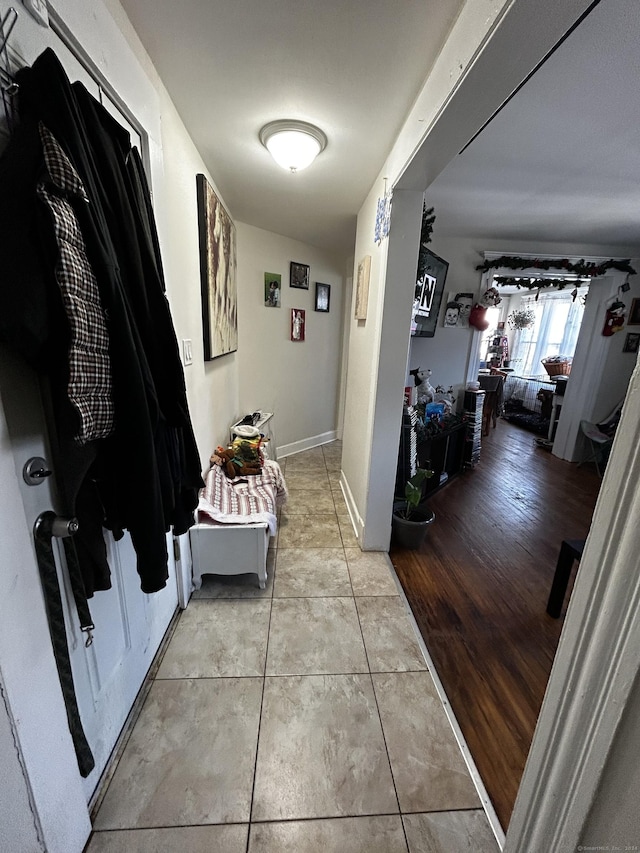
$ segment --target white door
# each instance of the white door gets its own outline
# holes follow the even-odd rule
[[[61,541],[54,539],[54,549],[62,595],[70,657],[80,715],[96,766],[84,783],[87,801],[93,792],[178,603],[172,550],[169,546],[170,574],[166,589],[149,596],[141,591],[136,568],[136,559],[128,534],[117,543],[110,534],[106,534],[107,547],[112,576],[112,589],[95,593],[89,603],[95,628],[92,646],[85,648],[85,635],[80,632]],[[0,370],[0,387],[17,471],[22,478],[22,468],[30,457],[40,456],[51,462],[46,439],[47,434],[37,375],[19,359],[3,351]],[[57,508],[55,474],[35,486],[28,486],[21,478],[21,491],[27,523],[32,527],[39,513]]]
[[[81,721],[95,760],[95,768],[83,783],[88,802],[94,791],[178,603],[172,544],[168,541],[170,576],[165,589],[152,595],[145,595],[140,589],[135,556],[128,534],[118,543],[108,533],[106,539],[113,588],[95,594],[89,603],[95,628],[92,645],[85,647],[85,635],[80,632],[61,542],[54,542],[73,676]],[[52,460],[47,448],[47,430],[38,377],[23,361],[2,349],[0,356],[0,393],[3,400],[16,468],[20,478],[22,496],[27,523],[31,528],[40,513],[49,510],[57,511],[55,474],[36,486],[29,486],[22,479],[22,468],[30,457],[41,456],[51,465]],[[96,97],[100,96],[98,88],[67,49],[49,32],[50,40],[71,80],[81,80]],[[135,131],[110,103],[108,108],[131,132]]]

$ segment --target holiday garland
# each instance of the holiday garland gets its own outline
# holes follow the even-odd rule
[[[479,271],[486,272],[492,269],[503,268],[517,270],[531,269],[550,270],[561,269],[577,275],[590,278],[604,275],[608,270],[613,269],[632,275],[636,274],[635,270],[630,264],[629,260],[616,261],[612,259],[602,263],[587,262],[583,260],[574,263],[566,259],[534,259],[509,256],[503,256],[493,260],[486,260],[475,268]],[[522,286],[533,288],[540,285],[533,284],[529,286],[522,280]]]
[[[426,246],[431,240],[431,236],[435,219],[434,208],[427,208],[424,202],[423,207],[419,254],[418,253],[417,281],[423,278],[426,273],[429,260],[429,254],[426,250]]]
[[[587,283],[587,280],[573,279],[538,278],[528,277],[524,278],[512,277],[493,277],[493,284],[499,286],[514,286],[519,289],[524,288],[529,290],[550,288],[553,287],[560,291],[568,286],[576,287]]]

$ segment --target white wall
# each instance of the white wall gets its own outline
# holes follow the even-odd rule
[[[238,253],[238,364],[241,377],[238,408],[235,414],[239,416],[261,409],[274,412],[274,432],[279,455],[291,453],[336,438],[342,347],[342,331],[344,296],[344,260],[318,248],[242,223],[237,223]],[[273,308],[264,306],[264,272],[281,274],[281,307]],[[291,260],[310,265],[310,288],[306,290],[288,286]],[[291,308],[305,309],[305,341],[291,342]],[[316,281],[331,285],[329,313],[314,311]],[[226,441],[226,436],[221,434],[216,443]]]
[[[373,189],[358,216],[351,303],[347,308],[345,318],[349,335],[347,356],[348,364],[345,405],[343,444],[343,486],[357,533],[361,539],[367,499],[371,462],[371,447],[377,384],[377,375],[388,242],[384,241],[379,247],[374,241],[374,230],[377,198],[385,193],[382,180],[377,190]],[[358,266],[367,255],[371,257],[367,314],[365,321],[354,319]],[[408,324],[405,336],[408,345]]]

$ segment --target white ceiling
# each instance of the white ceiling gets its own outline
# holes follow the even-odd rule
[[[623,254],[640,255],[640,6],[636,0],[602,0],[468,148],[447,166],[426,193],[428,203],[435,206],[437,235],[480,238],[489,250],[497,240],[599,245],[620,248]]]
[[[356,216],[463,2],[458,0],[268,0],[121,0],[235,219],[344,254],[353,252]],[[502,240],[619,246],[622,254],[640,253],[640,4],[637,0],[603,0],[461,155],[453,160],[427,191],[427,201],[436,207],[436,236],[475,237],[488,249]],[[277,167],[257,138],[262,125],[279,118],[295,118],[318,124],[329,137],[328,147],[308,170],[293,176]]]
[[[234,218],[247,223],[344,254],[353,252],[356,216],[381,167],[462,5],[462,0],[190,0],[121,0]],[[293,118],[317,124],[328,136],[328,146],[310,169],[292,176],[276,165],[257,139],[260,128],[269,121]]]

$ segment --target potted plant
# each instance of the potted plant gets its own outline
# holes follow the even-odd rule
[[[430,524],[435,520],[435,514],[432,510],[421,504],[423,493],[423,481],[433,475],[433,471],[428,469],[420,469],[405,483],[404,500],[395,502],[392,517],[392,530],[395,542],[398,546],[413,550],[418,549],[423,542]]]

